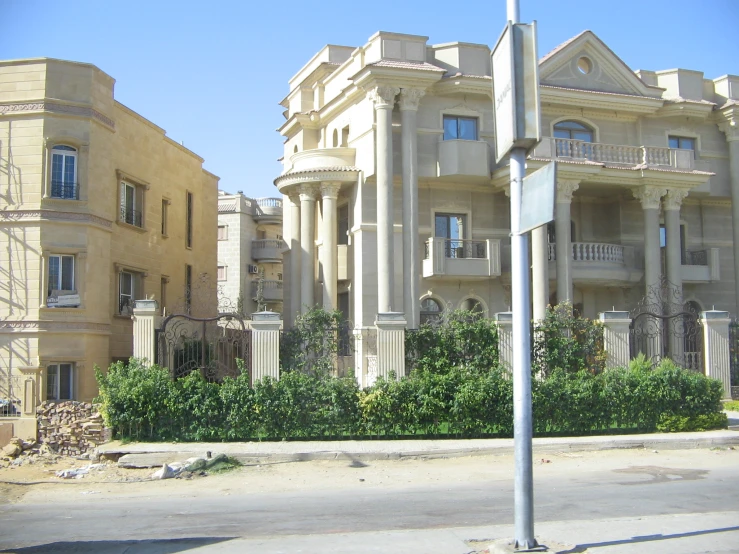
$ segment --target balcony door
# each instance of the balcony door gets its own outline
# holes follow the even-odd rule
[[[445,239],[445,254],[447,258],[459,258],[464,257],[464,241],[467,224],[467,216],[464,214],[436,213],[435,218],[435,237]]]

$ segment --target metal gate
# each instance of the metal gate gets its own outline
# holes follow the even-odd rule
[[[163,320],[160,328],[157,332],[157,362],[160,366],[168,368],[173,378],[179,378],[198,370],[207,380],[219,382],[225,377],[236,377],[241,373],[236,360],[243,360],[245,369],[251,376],[251,331],[247,326],[243,317],[234,313],[228,313],[209,318],[198,318],[183,314],[170,315]]]
[[[632,359],[642,353],[655,364],[665,359],[670,359],[677,365],[686,369],[701,371],[703,352],[703,335],[698,311],[692,302],[681,303],[679,290],[663,278],[660,284],[651,288],[649,292],[631,313],[630,338],[630,354]]]

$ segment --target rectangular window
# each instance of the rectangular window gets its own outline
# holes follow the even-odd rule
[[[188,315],[191,311],[192,291],[192,266],[186,263],[185,272],[185,310]]]
[[[77,152],[75,148],[64,145],[57,145],[52,148],[51,171],[51,197],[65,199],[78,199],[78,190],[76,178]]]
[[[281,273],[277,273],[277,279],[278,281],[282,281],[283,279],[283,274]]]
[[[73,400],[73,364],[69,363],[60,363],[47,366],[47,400]]]
[[[138,227],[143,227],[142,208],[142,193],[138,187],[127,182],[121,182],[120,217],[120,221]]]
[[[478,119],[473,117],[449,116],[443,116],[444,140],[478,140],[478,136],[477,127]]]
[[[187,248],[192,248],[193,228],[193,196],[191,192],[186,192],[186,244]]]
[[[451,214],[437,213],[435,216],[435,236],[447,239],[445,242],[445,254],[447,258],[461,258],[465,257],[464,250],[464,242],[466,227],[466,215],[462,214]]]
[[[49,255],[49,277],[47,294],[51,296],[53,290],[58,290],[71,291],[75,290],[74,279],[74,256],[70,255]]]
[[[164,237],[168,235],[168,209],[169,201],[165,199],[162,199],[161,212],[161,233]]]
[[[687,149],[695,151],[695,144],[696,140],[695,138],[674,136],[668,136],[668,144],[669,148],[678,149]]]
[[[163,310],[166,304],[166,298],[167,286],[169,279],[163,276],[160,282],[160,308]]]
[[[119,273],[119,313],[123,315],[128,315],[132,313],[135,288],[135,277],[133,273],[124,271]]]
[[[217,269],[217,280],[220,281],[226,281],[227,279],[227,268],[224,266],[218,266]]]
[[[340,245],[348,245],[349,217],[349,205],[347,204],[338,208],[338,213],[337,243]]]
[[[221,241],[229,239],[228,238],[228,227],[224,225],[219,225],[218,227],[218,231],[217,240]]]

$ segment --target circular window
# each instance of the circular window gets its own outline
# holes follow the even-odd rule
[[[580,73],[585,74],[589,74],[592,70],[592,62],[588,58],[583,56],[578,59],[577,63],[577,67]]]

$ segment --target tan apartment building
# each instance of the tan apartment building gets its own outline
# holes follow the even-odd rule
[[[217,177],[203,169],[203,159],[166,136],[164,130],[114,99],[114,79],[93,65],[52,59],[0,61],[0,357],[0,399],[6,400],[5,415],[18,414],[20,404],[28,414],[41,399],[92,399],[97,393],[93,366],[107,367],[112,360],[126,359],[132,355],[132,309],[134,300],[153,296],[165,310],[185,309],[196,301],[203,306],[215,302],[215,285],[211,291],[195,290],[195,284],[216,276]]]
[[[221,311],[239,311],[244,315],[249,315],[259,310],[259,299],[263,304],[260,309],[281,313],[283,298],[283,272],[282,259],[286,246],[282,236],[282,198],[249,198],[240,191],[233,195],[220,190],[218,200],[218,283],[219,307]],[[258,298],[261,280],[261,299]]]
[[[491,315],[510,310],[510,233],[507,161],[496,165],[489,46],[462,42],[430,45],[424,36],[379,32],[361,47],[325,46],[289,82],[289,93],[282,102],[286,120],[278,131],[285,137],[283,172],[274,182],[284,197],[284,236],[290,248],[284,263],[290,286],[285,289],[285,320],[314,304],[340,308],[357,327],[371,326],[379,312],[401,312],[411,328],[447,309],[467,308]],[[736,311],[739,255],[739,135],[736,127],[739,77],[729,75],[711,79],[694,70],[633,71],[591,31],[582,32],[542,58],[539,65],[543,139],[527,160],[529,174],[551,160],[559,161],[555,223],[532,232],[533,315],[540,318],[547,304],[569,299],[585,316],[594,317],[603,310],[630,310],[665,276],[693,308]]]

